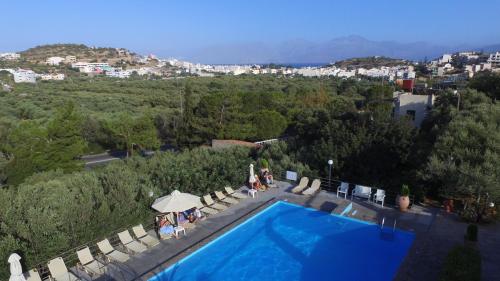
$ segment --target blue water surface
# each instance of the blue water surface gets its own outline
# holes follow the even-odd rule
[[[310,281],[325,280],[392,280],[414,239],[414,234],[398,230],[392,235],[392,229],[381,230],[377,225],[335,215],[284,202],[277,202],[250,219],[153,277],[148,281],[194,281],[257,280],[261,281],[298,280]]]

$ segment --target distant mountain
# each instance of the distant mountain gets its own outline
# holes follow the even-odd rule
[[[328,41],[316,43],[305,40],[293,40],[284,42],[277,44],[255,43],[211,46],[183,55],[184,58],[196,62],[216,64],[232,63],[236,64],[251,63],[279,63],[283,64],[290,63],[325,63],[352,58],[363,57],[380,56],[412,60],[422,60],[427,57],[429,59],[437,58],[444,53],[453,52],[464,50],[482,50],[476,46],[460,45],[462,46],[445,46],[435,45],[424,42],[402,43],[391,41],[374,41],[358,36],[349,36],[332,39]],[[483,48],[486,51],[500,50],[499,45],[494,45]]]

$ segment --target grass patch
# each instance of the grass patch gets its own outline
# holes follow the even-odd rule
[[[481,281],[481,259],[479,251],[470,247],[459,245],[453,248],[449,253],[445,261],[443,270],[441,274],[440,281]]]

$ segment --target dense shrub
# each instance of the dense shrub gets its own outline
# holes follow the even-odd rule
[[[469,241],[476,242],[478,239],[478,226],[474,224],[469,224],[467,228],[466,235],[465,234],[465,239]]]
[[[456,246],[451,250],[446,258],[443,269],[439,281],[481,281],[481,258],[480,253],[476,250],[472,248],[463,246]]]

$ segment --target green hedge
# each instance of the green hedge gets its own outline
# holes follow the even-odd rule
[[[470,247],[463,246],[459,246],[455,246],[449,253],[445,261],[443,270],[439,281],[481,281],[481,259],[479,251]]]

